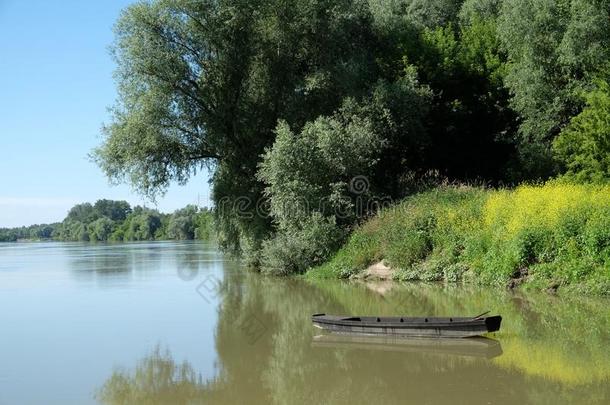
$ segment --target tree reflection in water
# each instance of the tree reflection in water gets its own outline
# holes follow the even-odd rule
[[[457,288],[445,288],[437,286],[399,286],[382,296],[361,285],[327,282],[317,285],[297,280],[277,280],[237,271],[226,272],[220,287],[221,301],[214,348],[219,358],[218,375],[202,377],[187,363],[176,364],[169,353],[156,349],[131,372],[116,371],[99,391],[97,398],[105,404],[145,404],[251,403],[300,404],[441,403],[464,404],[490,403],[603,403],[609,395],[610,356],[607,352],[609,320],[604,300],[562,300],[543,295],[530,297]],[[505,353],[499,356],[474,356],[468,352],[427,347],[421,350],[384,350],[362,343],[319,346],[313,338],[319,332],[311,326],[310,315],[317,312],[390,315],[401,311],[417,315],[474,314],[489,307],[506,317],[502,332],[497,335]],[[264,323],[267,332],[253,343],[239,325],[252,316]],[[598,326],[587,330],[583,312]]]
[[[96,399],[105,404],[117,405],[122,404],[192,404],[203,403],[206,391],[206,384],[202,383],[202,378],[192,367],[188,362],[177,364],[168,351],[162,351],[158,346],[152,354],[140,361],[132,373],[116,370],[96,394]]]

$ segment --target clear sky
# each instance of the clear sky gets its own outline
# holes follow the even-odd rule
[[[122,9],[134,1],[122,0],[89,1],[85,0],[0,0],[0,228],[58,221],[62,220],[71,206],[79,202],[93,202],[100,198],[127,200],[132,204],[155,206],[131,191],[127,185],[112,187],[97,166],[88,160],[87,155],[101,141],[100,128],[109,118],[108,108],[117,97],[112,74],[115,67],[108,50],[113,40],[112,27]],[[185,187],[174,185],[164,198],[159,199],[157,208],[167,213],[190,203],[209,205],[209,189],[206,175],[195,176]]]

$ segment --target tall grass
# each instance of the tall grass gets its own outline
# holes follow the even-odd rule
[[[517,278],[525,287],[573,289],[594,294],[610,294],[610,186],[569,184],[557,182],[550,182],[543,185],[524,185],[512,190],[493,190],[463,186],[442,187],[410,197],[392,208],[385,210],[355,231],[345,246],[326,264],[309,271],[310,278],[345,278],[358,273],[372,263],[383,260],[396,271],[395,277],[402,280],[447,281],[467,280],[485,284],[504,285]]]

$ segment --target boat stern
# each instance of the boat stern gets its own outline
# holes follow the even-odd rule
[[[485,318],[485,322],[486,326],[488,332],[492,332],[499,331],[501,325],[502,317],[500,316],[493,316]]]

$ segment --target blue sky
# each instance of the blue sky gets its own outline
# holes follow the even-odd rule
[[[76,203],[87,201],[93,202],[100,198],[123,199],[135,204],[154,205],[132,192],[127,185],[111,186],[97,166],[88,160],[87,154],[101,142],[100,126],[109,120],[108,108],[117,97],[112,74],[115,66],[107,50],[113,39],[112,27],[123,8],[133,2],[124,0],[78,1],[0,0],[0,227],[9,227],[62,220],[69,208]],[[173,185],[166,196],[158,200],[156,208],[168,212],[190,203],[209,205],[209,189],[206,176],[202,174],[194,178],[185,186]]]

